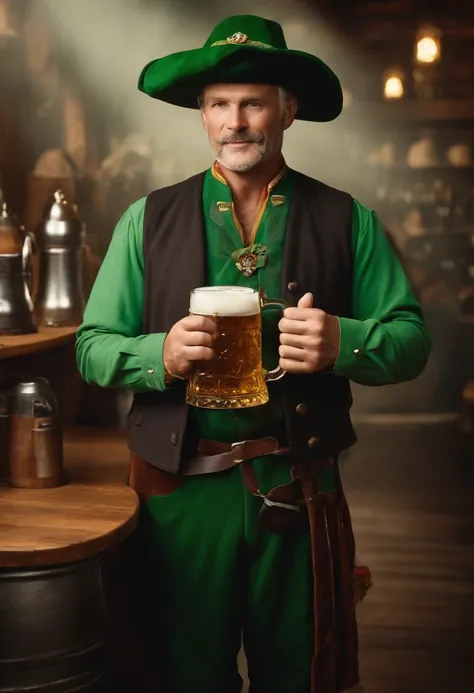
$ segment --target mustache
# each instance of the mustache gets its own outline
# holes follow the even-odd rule
[[[240,134],[236,133],[228,136],[219,140],[219,146],[226,144],[243,142],[248,143],[253,143],[262,144],[265,140],[264,136],[260,134],[244,133]]]

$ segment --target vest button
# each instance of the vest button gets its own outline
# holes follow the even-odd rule
[[[295,281],[292,281],[288,283],[288,287],[289,291],[293,293],[297,293],[299,291],[300,287],[299,288],[299,283]]]
[[[305,403],[301,403],[296,406],[296,413],[300,415],[306,415],[308,410],[308,408],[306,404]]]
[[[311,437],[308,441],[308,446],[309,448],[313,448],[320,444],[320,439],[317,437]]]
[[[176,446],[177,444],[178,446],[179,438],[179,432],[174,432],[173,430],[170,437],[172,445]]]

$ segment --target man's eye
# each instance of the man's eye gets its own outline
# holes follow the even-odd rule
[[[259,102],[248,102],[247,106],[254,108],[261,108],[262,106],[263,105]]]
[[[218,107],[216,108],[223,107],[225,105],[224,102],[217,102],[213,104],[213,108],[214,108]]]

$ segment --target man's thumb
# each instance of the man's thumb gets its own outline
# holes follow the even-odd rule
[[[313,306],[313,295],[310,293],[306,293],[299,299],[298,304],[298,308],[312,308]]]

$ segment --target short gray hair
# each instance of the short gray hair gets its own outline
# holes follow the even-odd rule
[[[289,92],[286,88],[282,87],[278,87],[278,92],[280,101],[281,109],[286,105],[286,102],[294,100],[297,101],[295,96]]]

